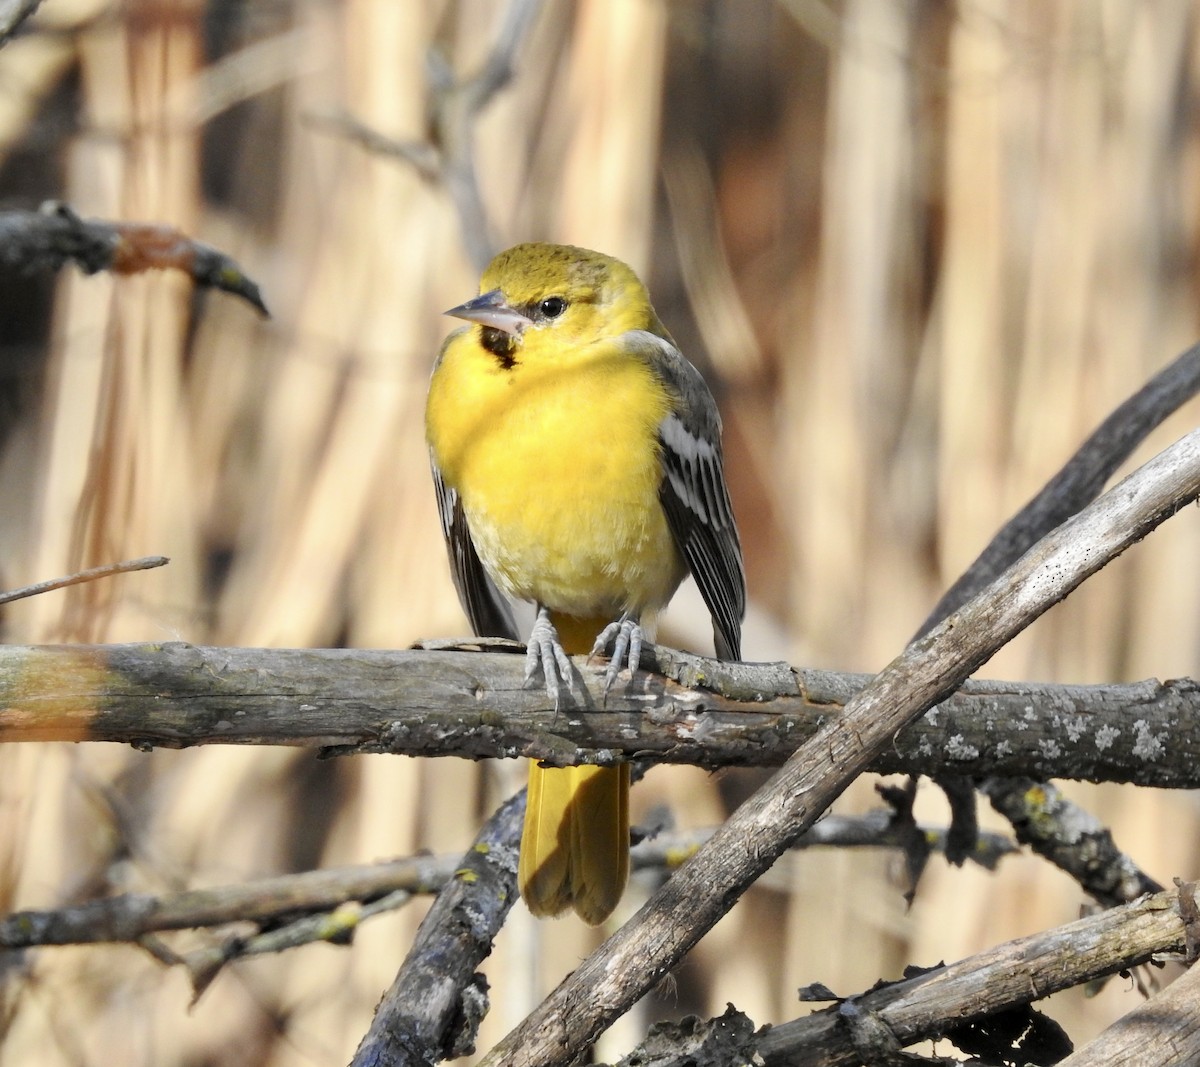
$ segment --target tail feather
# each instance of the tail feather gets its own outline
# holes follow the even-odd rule
[[[629,765],[610,768],[585,765],[567,768],[545,768],[531,762],[518,876],[521,894],[532,914],[543,917],[556,916],[571,907],[589,924],[598,925],[610,915],[623,893],[629,871]],[[579,620],[555,616],[554,622],[565,650],[576,654],[590,651],[592,641],[608,620]]]
[[[558,915],[571,906],[587,922],[596,926],[605,920],[620,900],[629,874],[629,767],[604,768],[592,766],[547,769],[531,762],[527,805],[519,868],[519,882],[523,898],[532,913],[542,917]]]

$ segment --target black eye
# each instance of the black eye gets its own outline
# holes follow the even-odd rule
[[[565,311],[567,304],[566,300],[559,296],[552,296],[542,300],[538,306],[539,316],[549,319],[557,318]]]

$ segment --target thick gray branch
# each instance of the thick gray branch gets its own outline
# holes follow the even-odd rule
[[[123,742],[146,748],[220,743],[297,745],[430,756],[497,757],[534,756],[552,763],[605,762],[636,756],[705,766],[780,765],[821,726],[840,720],[844,706],[869,681],[867,676],[763,665],[721,664],[661,649],[652,652],[657,675],[642,674],[633,687],[617,684],[602,707],[601,668],[577,660],[588,686],[585,711],[554,709],[540,687],[524,688],[521,656],[473,651],[399,651],[218,648],[173,643],[100,646],[0,646],[0,741],[91,740]],[[1186,788],[1200,787],[1200,727],[1200,692],[1195,682],[1186,680],[1110,686],[1061,686],[971,681],[878,753],[870,767],[883,773],[953,771],[966,774],[1072,778]]]

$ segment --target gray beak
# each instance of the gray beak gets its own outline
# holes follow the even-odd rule
[[[532,325],[532,320],[507,304],[502,290],[496,289],[474,298],[445,312],[446,315],[494,328],[517,337],[525,327]]]

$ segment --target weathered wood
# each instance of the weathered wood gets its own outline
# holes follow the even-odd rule
[[[534,756],[550,763],[605,762],[636,756],[709,767],[781,764],[823,724],[835,721],[869,677],[767,664],[723,664],[661,648],[648,653],[635,684],[618,684],[604,699],[601,668],[580,658],[575,694],[582,707],[555,710],[540,687],[524,688],[522,656],[474,650],[365,650],[220,648],[169,643],[98,646],[0,646],[0,741],[110,741],[146,748],[215,744],[274,744],[427,756],[497,757]],[[1200,692],[1193,680],[1148,681],[1116,686],[1074,686],[971,681],[896,738],[870,764],[881,773],[951,770],[964,774],[1070,778],[1184,788],[1200,787]]]

